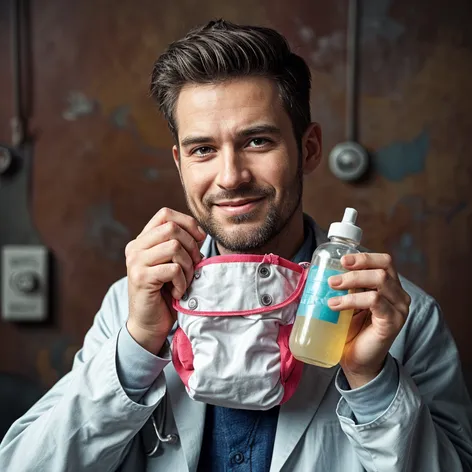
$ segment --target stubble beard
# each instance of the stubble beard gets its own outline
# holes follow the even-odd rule
[[[301,204],[303,189],[303,171],[299,164],[296,175],[289,189],[279,208],[275,201],[275,190],[271,188],[263,188],[248,184],[240,187],[233,191],[224,191],[215,196],[204,198],[202,202],[205,214],[198,212],[190,200],[184,186],[184,192],[188,208],[201,227],[221,246],[231,253],[249,253],[268,245],[286,227]],[[251,230],[245,229],[244,225],[256,220],[258,212],[257,208],[251,212],[241,215],[229,216],[227,221],[236,225],[241,225],[241,231],[235,231],[227,232],[213,215],[214,201],[249,198],[261,198],[267,199],[268,208],[267,213],[261,225]]]

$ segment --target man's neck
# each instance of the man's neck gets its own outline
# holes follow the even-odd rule
[[[302,208],[296,211],[290,220],[280,233],[275,237],[266,245],[252,251],[250,252],[253,254],[266,254],[271,253],[276,254],[288,260],[292,259],[302,245],[304,240],[304,222]],[[234,254],[234,252],[229,251],[217,243],[217,249],[221,255]]]

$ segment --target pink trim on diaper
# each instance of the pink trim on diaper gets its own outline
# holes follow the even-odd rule
[[[308,269],[304,269],[300,266],[297,266],[303,271],[296,288],[292,294],[284,301],[276,305],[271,305],[266,307],[262,307],[250,310],[245,310],[233,312],[209,311],[204,311],[190,310],[182,307],[179,301],[173,299],[173,308],[180,313],[197,316],[245,316],[275,311],[286,306],[296,300],[302,293],[308,273]],[[231,256],[215,256],[218,257],[233,257]]]
[[[284,388],[284,395],[281,401],[282,404],[289,400],[295,392],[301,379],[303,368],[303,363],[294,358],[289,348],[289,339],[293,325],[280,325],[277,341],[280,348],[281,364],[281,382]]]
[[[301,273],[304,268],[299,265],[274,254],[258,255],[237,254],[239,255],[231,255],[215,256],[205,259],[194,267],[197,269],[208,265],[220,263],[229,263],[244,262],[265,263],[273,265],[278,265],[292,270],[296,272]]]
[[[179,327],[175,333],[172,342],[172,361],[177,372],[186,387],[188,388],[189,378],[194,373],[193,361],[194,357],[192,349],[191,343],[184,331]]]

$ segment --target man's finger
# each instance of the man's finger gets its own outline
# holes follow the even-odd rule
[[[349,293],[349,294],[337,297],[333,297],[328,300],[328,304],[330,308],[336,311],[348,310],[352,309],[357,310],[365,310],[369,309],[387,316],[396,314],[396,311],[393,305],[380,294],[376,290],[357,293]]]
[[[410,297],[403,289],[397,279],[392,278],[386,269],[365,269],[363,270],[355,270],[331,277],[328,280],[329,285],[337,290],[375,289],[379,291],[390,303],[398,307],[402,314],[406,315],[408,311],[409,301]]]
[[[173,221],[193,236],[197,242],[203,241],[205,239],[206,235],[202,229],[198,225],[197,221],[192,217],[168,208],[162,208],[157,212],[144,228],[138,237],[139,238],[150,230],[168,222]]]
[[[177,240],[170,240],[147,250],[141,252],[139,256],[142,260],[143,264],[149,267],[173,262],[178,264],[183,268],[188,286],[191,282],[194,274],[194,262],[188,253]]]
[[[135,250],[148,250],[169,241],[175,241],[174,244],[179,243],[182,245],[192,258],[196,265],[201,259],[198,243],[192,235],[179,225],[173,221],[171,221],[150,230],[146,233],[143,233],[141,237],[135,240],[134,246]]]
[[[379,269],[383,269],[387,271],[390,276],[395,279],[399,278],[393,266],[392,258],[389,254],[383,253],[359,253],[357,254],[352,254],[346,255],[341,258],[341,262],[344,267],[349,270]]]

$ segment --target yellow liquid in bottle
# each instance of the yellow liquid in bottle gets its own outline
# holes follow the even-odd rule
[[[345,310],[340,312],[338,322],[336,324],[307,316],[297,316],[296,320],[293,327],[290,339],[290,348],[294,357],[303,362],[327,368],[331,367],[337,364],[341,359],[353,313],[353,310]]]
[[[345,272],[339,261],[316,258],[315,264],[311,267],[292,331],[289,344],[291,352],[295,358],[306,363],[328,368],[338,364],[342,356],[354,310],[345,310],[338,312],[330,309],[328,305],[329,298],[349,293],[345,290],[336,290],[331,288],[327,282],[330,276]]]

